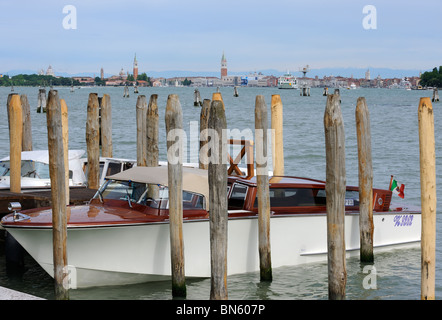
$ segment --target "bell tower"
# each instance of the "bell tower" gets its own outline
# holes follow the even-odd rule
[[[138,72],[138,63],[136,58],[136,54],[135,54],[133,66],[133,74],[134,80],[137,80]]]
[[[223,53],[221,61],[221,79],[226,76],[227,76],[227,61],[225,57],[224,52]]]

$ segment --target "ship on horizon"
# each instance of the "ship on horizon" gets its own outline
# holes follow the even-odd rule
[[[298,89],[298,82],[296,77],[292,75],[288,70],[286,73],[278,78],[278,88],[281,89]]]

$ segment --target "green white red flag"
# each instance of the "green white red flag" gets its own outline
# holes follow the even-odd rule
[[[393,180],[393,176],[391,176],[390,186],[390,190],[394,193],[398,195],[399,197],[404,198],[404,191],[405,185],[403,184],[399,184],[394,178]]]

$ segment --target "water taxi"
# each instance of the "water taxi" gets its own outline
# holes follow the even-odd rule
[[[67,207],[67,257],[71,288],[129,284],[170,279],[171,271],[167,166],[153,167],[135,167],[108,177],[89,204]],[[287,176],[270,176],[269,181],[269,194],[271,207],[270,232],[272,267],[290,266],[327,260],[327,222],[325,181]],[[257,200],[256,177],[249,178],[228,176],[228,243],[227,270],[229,275],[259,271]],[[185,271],[186,277],[211,277],[210,260],[209,187],[207,170],[183,166],[183,232]],[[419,208],[391,204],[392,190],[373,189],[374,209],[374,249],[378,250],[412,245],[420,242],[421,228],[421,212]],[[11,213],[2,219],[1,224],[49,274],[53,277],[52,213],[51,208],[38,208]],[[360,239],[359,232],[359,198],[358,187],[347,186],[345,199],[345,244],[348,255],[359,254]]]

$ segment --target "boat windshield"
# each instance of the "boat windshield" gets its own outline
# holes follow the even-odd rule
[[[106,181],[94,197],[96,199],[104,200],[108,199],[123,200],[144,205],[158,209],[168,209],[168,188],[161,185],[141,183],[129,181],[107,180]],[[204,196],[193,192],[183,191],[183,209],[205,209],[205,200]]]
[[[43,179],[50,179],[49,168],[49,164],[30,160],[21,160],[21,176],[24,177]],[[6,161],[0,161],[0,176],[10,176],[10,161],[8,160]],[[72,171],[70,171],[70,177],[72,177]]]

